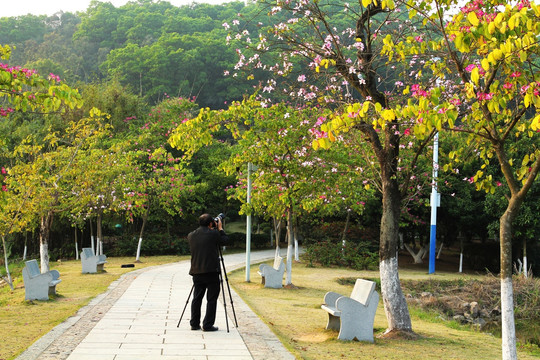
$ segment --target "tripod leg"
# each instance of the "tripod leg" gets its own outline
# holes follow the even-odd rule
[[[193,284],[187,299],[186,302],[185,306],[181,315],[181,316],[177,325],[177,329],[178,328],[182,319],[186,309],[189,302],[189,300],[193,292],[194,288],[194,284]]]
[[[223,274],[225,274],[225,277],[227,285],[229,296],[231,303],[231,307],[232,309],[235,322],[235,326],[238,327],[238,325],[233,302],[232,295],[228,279],[227,273],[225,267],[224,261],[222,253],[221,248],[218,247],[221,261],[222,268],[223,270]]]
[[[223,294],[223,299],[225,318],[226,322],[227,332],[229,332],[229,328],[227,312],[226,301],[223,282],[223,277],[220,271],[220,276],[221,290]]]
[[[227,285],[230,301],[235,323],[235,326],[238,327],[237,318],[235,312],[234,305],[232,297],[232,295],[229,283],[228,278],[225,272],[225,277]]]

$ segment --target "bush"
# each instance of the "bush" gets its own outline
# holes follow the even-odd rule
[[[316,263],[324,267],[337,266],[342,266],[351,268],[357,270],[374,270],[378,268],[378,257],[377,253],[370,250],[370,244],[361,242],[357,244],[348,243],[344,248],[340,242],[326,240],[320,242],[311,244],[306,247],[306,256],[311,267]]]
[[[141,246],[141,254],[146,256],[163,255],[184,255],[189,254],[189,245],[186,238],[171,238],[166,234],[150,234],[143,239]],[[135,256],[137,251],[138,241],[138,237],[129,237],[125,236],[117,239],[112,245],[110,251],[105,250],[106,253],[111,256]]]
[[[251,249],[258,249],[266,247],[269,243],[269,235],[265,234],[251,234]],[[228,246],[232,247],[236,246],[237,247],[244,247],[246,240],[246,235],[247,234],[243,233],[236,232],[228,234],[229,242]]]

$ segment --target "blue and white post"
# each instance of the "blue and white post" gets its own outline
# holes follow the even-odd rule
[[[437,132],[434,137],[433,152],[433,172],[432,189],[430,201],[431,209],[431,216],[430,239],[429,264],[429,274],[435,273],[436,245],[436,231],[437,209],[440,205],[440,195],[437,190],[437,181],[439,164],[438,163],[438,145],[439,135]]]

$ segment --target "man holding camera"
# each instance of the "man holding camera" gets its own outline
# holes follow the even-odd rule
[[[228,238],[223,229],[222,218],[222,214],[214,219],[210,214],[204,214],[199,217],[199,228],[188,234],[188,240],[191,252],[191,267],[189,273],[193,277],[194,293],[191,308],[191,318],[190,323],[192,331],[201,329],[200,321],[201,313],[201,308],[203,297],[207,292],[207,303],[205,316],[203,320],[202,327],[203,331],[216,331],[219,329],[214,325],[216,314],[217,301],[220,291],[220,266],[219,249],[218,247],[227,243]]]

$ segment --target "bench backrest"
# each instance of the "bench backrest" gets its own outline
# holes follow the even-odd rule
[[[366,306],[368,306],[371,298],[371,294],[375,291],[375,282],[367,280],[361,279],[357,279],[354,287],[350,297]]]
[[[275,257],[273,268],[276,270],[280,270],[279,269],[283,260],[283,258],[279,255]]]
[[[33,259],[33,260],[26,261],[26,265],[28,272],[28,274],[32,277],[34,277],[41,274],[41,272],[38,265],[37,260]]]
[[[82,249],[84,254],[86,258],[90,258],[94,256],[95,256],[95,255],[91,248],[84,248]]]

